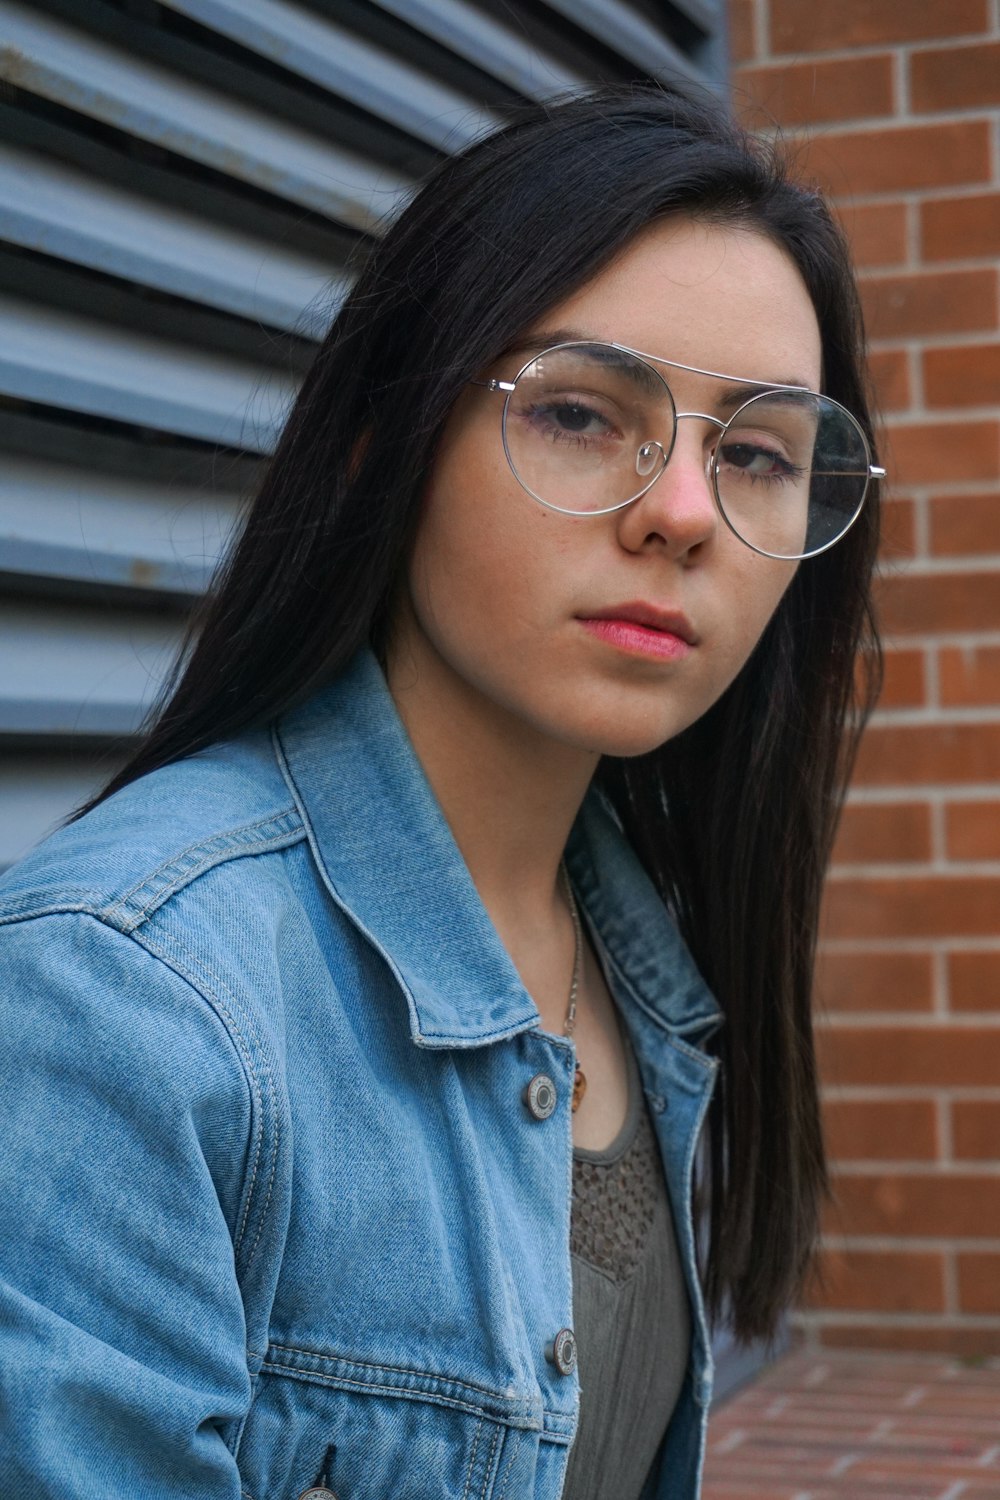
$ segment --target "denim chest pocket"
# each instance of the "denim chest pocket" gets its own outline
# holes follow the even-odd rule
[[[516,1500],[559,1492],[565,1445],[538,1442],[540,1434],[499,1409],[492,1392],[423,1372],[347,1361],[284,1346],[271,1346],[262,1368],[237,1452],[243,1495],[252,1500],[294,1500],[320,1482],[340,1500]],[[542,1469],[552,1468],[552,1482],[536,1490],[540,1458]]]

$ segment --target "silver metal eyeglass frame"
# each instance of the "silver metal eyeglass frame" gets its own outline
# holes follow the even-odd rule
[[[745,378],[669,360],[613,341],[580,339],[557,343],[540,350],[525,361],[512,380],[471,380],[471,384],[504,395],[501,430],[504,452],[512,473],[525,492],[546,508],[557,513],[582,517],[606,515],[626,508],[648,492],[665,471],[675,445],[678,422],[684,418],[699,418],[719,428],[720,433],[706,460],[706,474],[717,509],[725,525],[741,542],[759,555],[786,561],[801,560],[820,555],[841,541],[861,514],[871,480],[884,478],[887,470],[873,463],[870,444],[859,422],[847,408],[832,398],[807,387]],[[508,443],[507,418],[511,396],[522,376],[546,354],[579,347],[609,348],[629,355],[649,365],[664,386],[673,414],[673,428],[669,448],[665,453],[658,440],[652,440],[663,455],[662,465],[643,487],[627,499],[597,510],[578,511],[555,505],[531,489],[517,471]],[[717,455],[726,432],[743,412],[765,392],[778,392],[787,390],[813,395],[843,412],[858,433],[868,465],[865,485],[851,518],[835,538],[808,552],[791,555],[771,553],[747,540],[736,528],[727,514],[719,492]],[[694,374],[757,388],[759,392],[741,404],[727,421],[705,412],[677,412],[671,388],[661,374],[651,367],[657,364]]]

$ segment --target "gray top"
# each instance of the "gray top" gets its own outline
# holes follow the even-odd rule
[[[690,1313],[662,1165],[634,1054],[623,1032],[628,1068],[628,1114],[618,1137],[603,1152],[574,1148],[571,1238],[574,1316],[581,1395],[580,1425],[570,1456],[562,1500],[639,1500],[684,1380],[690,1347]]]

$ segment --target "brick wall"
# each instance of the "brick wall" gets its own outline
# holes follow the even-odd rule
[[[997,258],[1000,251],[1000,2],[988,0],[729,0],[736,89],[743,115],[761,128],[775,119],[801,145],[801,165],[835,197],[859,266],[887,442],[891,486],[880,602],[889,651],[885,691],[862,751],[830,881],[819,985],[825,1112],[837,1196],[826,1222],[823,1279],[798,1319],[822,1343],[1000,1353],[1000,422],[1000,347]]]

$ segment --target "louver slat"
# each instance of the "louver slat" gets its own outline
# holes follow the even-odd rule
[[[4,503],[0,518],[0,574],[33,576],[42,590],[45,582],[77,582],[80,592],[96,586],[191,598],[204,591],[237,515],[237,498],[222,491],[213,493],[131,479],[36,458],[11,456],[4,465]]]
[[[196,359],[187,348],[17,299],[0,296],[0,394],[139,425],[259,453],[269,452],[294,394],[294,385],[279,375],[234,358],[201,352]]]
[[[319,336],[347,288],[343,278],[333,278],[328,265],[153,201],[142,199],[36,153],[0,146],[0,239],[78,265],[82,265],[277,328]]]
[[[379,8],[397,17],[527,98],[543,99],[561,91],[586,87],[587,79],[548,54],[540,54],[515,30],[515,23],[507,27],[478,11],[462,0],[379,0]]]

